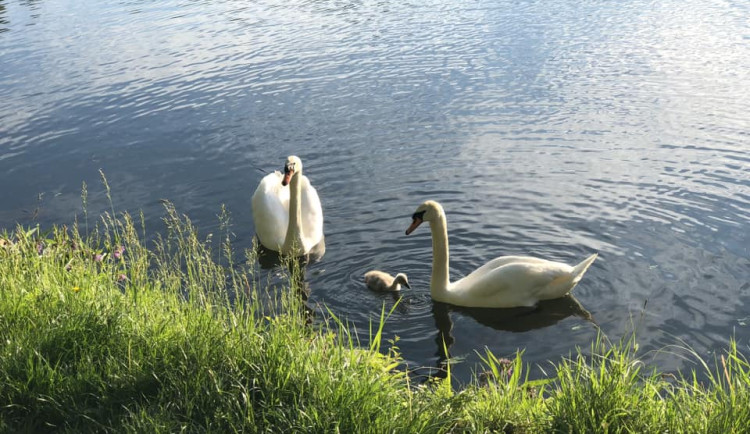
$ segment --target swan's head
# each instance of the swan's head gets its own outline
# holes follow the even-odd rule
[[[282,185],[285,186],[289,184],[293,175],[297,174],[302,172],[302,163],[300,158],[293,155],[288,157],[284,167],[284,175],[282,181]]]
[[[402,273],[398,273],[395,277],[394,281],[404,286],[409,289],[411,289],[411,288],[408,282],[406,274]]]
[[[429,200],[418,206],[412,217],[412,223],[406,231],[406,235],[408,235],[412,232],[424,221],[430,222],[439,220],[444,213],[442,206],[437,202]]]

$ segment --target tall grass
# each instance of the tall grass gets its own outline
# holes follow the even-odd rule
[[[228,244],[216,258],[208,240],[200,240],[191,222],[166,204],[166,232],[149,251],[140,239],[134,222],[127,214],[117,220],[107,213],[92,236],[84,240],[77,228],[57,228],[46,234],[20,228],[1,236],[5,242],[0,254],[0,427],[9,431],[79,430],[156,431],[256,431],[284,429],[351,432],[364,425],[373,429],[423,429],[422,417],[414,407],[402,407],[409,392],[405,375],[395,372],[395,358],[355,347],[351,339],[305,326],[304,316],[293,313],[303,308],[293,290],[270,296],[256,285],[253,258],[245,264],[234,264]],[[394,413],[413,413],[408,420],[393,419]],[[261,303],[259,299],[276,300],[277,304]]]
[[[449,378],[419,385],[411,381],[395,347],[382,346],[381,337],[389,313],[384,310],[370,332],[372,345],[362,348],[350,327],[332,312],[310,326],[297,290],[303,272],[292,262],[287,263],[287,286],[273,289],[260,280],[252,250],[244,252],[248,259],[239,261],[231,245],[230,218],[224,209],[220,214],[221,238],[217,249],[210,238],[201,239],[190,220],[165,203],[165,232],[149,247],[144,239],[143,217],[115,216],[114,208],[82,235],[78,226],[57,227],[43,233],[40,228],[21,228],[0,235],[0,431],[13,432],[422,432],[746,432],[750,422],[750,366],[733,343],[719,359],[708,363],[694,355],[707,382],[692,373],[671,380],[641,363],[634,338],[612,345],[601,339],[554,366],[554,373],[546,380],[529,381],[520,352],[511,361],[484,353],[485,372],[466,388],[453,391]]]

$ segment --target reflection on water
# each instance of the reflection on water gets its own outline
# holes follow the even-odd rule
[[[253,279],[253,288],[247,287],[248,294],[255,290],[254,296],[258,298],[262,306],[270,313],[286,310],[284,303],[280,303],[279,293],[274,292],[278,290],[285,292],[289,291],[301,300],[301,314],[306,324],[313,325],[316,314],[316,309],[310,302],[311,288],[310,283],[306,276],[307,272],[307,266],[311,263],[309,256],[295,257],[285,257],[260,245],[256,240],[255,248],[251,259],[252,263],[257,259],[259,266],[267,271],[262,280]]]
[[[589,322],[598,327],[592,316],[580,303],[575,297],[569,295],[561,298],[541,301],[534,307],[505,308],[501,309],[483,308],[471,308],[448,305],[444,303],[434,302],[433,313],[439,331],[443,332],[446,321],[450,322],[449,313],[453,312],[470,317],[482,325],[496,329],[510,332],[519,333],[550,326],[570,316],[577,316]]]
[[[304,270],[309,265],[320,261],[325,254],[326,249],[325,244],[325,237],[306,254],[297,258],[290,259],[285,257],[277,252],[269,249],[262,245],[257,238],[254,238],[254,246],[258,261],[262,269],[273,269],[279,266],[289,266],[289,261],[293,261],[295,269],[299,269]]]
[[[576,316],[589,322],[598,329],[597,325],[592,316],[580,303],[575,297],[569,295],[558,299],[540,301],[535,307],[504,308],[472,308],[460,307],[438,302],[433,302],[432,312],[437,330],[437,334],[435,339],[437,360],[436,367],[428,370],[430,378],[445,378],[448,372],[446,364],[451,360],[450,350],[456,340],[452,334],[453,324],[451,313],[468,317],[485,326],[500,331],[514,333],[521,333],[551,326],[570,316]]]
[[[452,276],[461,276],[498,255],[531,255],[572,264],[594,250],[600,256],[573,292],[611,339],[629,333],[633,316],[644,316],[637,340],[646,351],[684,339],[702,356],[724,346],[733,334],[742,349],[750,344],[750,218],[750,85],[749,2],[682,1],[583,2],[571,0],[524,2],[502,0],[410,2],[278,0],[202,2],[184,0],[75,2],[0,0],[0,223],[0,227],[82,221],[81,185],[87,183],[89,217],[111,209],[98,175],[101,168],[111,183],[115,212],[143,210],[149,237],[162,230],[160,198],[169,199],[205,233],[215,232],[221,203],[231,212],[237,250],[251,247],[254,234],[249,200],[263,173],[288,155],[299,155],[321,199],[326,219],[326,254],[305,267],[311,306],[325,305],[362,331],[392,299],[364,289],[363,272],[374,268],[407,272],[411,285],[386,325],[384,339],[394,339],[411,366],[434,366],[435,323],[429,291],[430,240],[402,236],[414,208],[426,199],[438,200],[449,211]],[[512,333],[454,311],[452,355],[468,360],[452,372],[466,380],[477,348],[508,356],[523,348],[525,360],[533,364],[565,355],[578,345],[586,347],[597,332],[572,314],[550,326]],[[667,370],[682,366],[680,360],[658,360]]]
[[[0,1],[0,34],[9,30],[6,26],[10,23],[5,19],[6,9],[6,8],[2,1]]]

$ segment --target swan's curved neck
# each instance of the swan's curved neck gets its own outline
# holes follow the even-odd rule
[[[302,244],[301,215],[301,182],[302,174],[300,170],[292,176],[290,182],[289,220],[282,252],[287,254],[303,248]]]
[[[447,301],[449,282],[449,247],[447,231],[447,222],[444,214],[440,213],[438,221],[431,221],[430,225],[433,248],[433,260],[432,273],[430,285],[431,294],[432,298],[441,301]]]

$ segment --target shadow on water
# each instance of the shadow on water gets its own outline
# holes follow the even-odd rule
[[[497,330],[515,333],[521,333],[554,325],[564,319],[572,316],[581,318],[591,323],[598,329],[598,325],[591,314],[584,308],[576,298],[571,295],[556,299],[540,301],[536,306],[530,307],[506,308],[471,308],[456,306],[434,301],[432,311],[436,327],[438,332],[435,339],[437,363],[435,368],[427,368],[428,372],[425,376],[420,375],[425,381],[434,378],[442,379],[447,377],[450,354],[450,349],[455,340],[452,334],[453,323],[451,317],[452,312],[473,318],[480,324]]]

